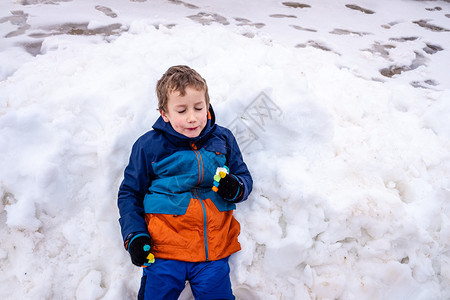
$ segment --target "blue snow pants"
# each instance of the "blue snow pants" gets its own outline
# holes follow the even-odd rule
[[[232,293],[230,277],[229,278],[230,270],[228,262],[228,257],[220,260],[204,262],[188,262],[160,259],[156,259],[154,263],[143,269],[143,275],[141,281],[141,285],[138,296],[138,300],[177,300],[179,296],[185,287],[186,281],[189,281],[193,295],[196,300],[223,299],[236,299]]]

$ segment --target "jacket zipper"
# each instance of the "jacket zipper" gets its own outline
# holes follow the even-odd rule
[[[195,187],[193,191],[194,196],[199,200],[202,206],[203,214],[203,227],[204,233],[205,253],[205,257],[206,257],[205,261],[209,261],[208,249],[207,230],[207,217],[205,204],[204,204],[202,199],[199,196]],[[191,147],[195,154],[196,154],[199,166],[199,178],[197,184],[200,184],[203,180],[204,173],[203,162],[202,157],[195,144],[191,142]]]
[[[199,196],[195,187],[192,192],[194,196],[201,204],[203,212],[203,227],[204,235],[205,253],[205,257],[206,257],[205,261],[209,261],[208,241],[207,232],[207,220],[206,207],[203,201]]]
[[[202,200],[200,198],[199,200],[202,206],[203,211],[204,227],[204,232],[205,250],[205,254],[206,260],[204,261],[209,261],[208,250],[207,232],[207,221],[206,208]]]

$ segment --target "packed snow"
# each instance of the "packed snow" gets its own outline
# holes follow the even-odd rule
[[[346,1],[306,0],[299,2],[266,1],[146,0],[121,1],[117,0],[8,0],[0,3],[0,271],[0,299],[136,299],[142,270],[132,265],[121,239],[116,201],[118,188],[134,141],[151,127],[158,116],[155,83],[169,66],[185,63],[198,71],[207,81],[218,122],[234,131],[254,180],[254,190],[247,201],[238,205],[235,215],[242,227],[240,241],[243,249],[230,259],[233,290],[237,299],[450,299],[450,290],[450,38],[450,1]],[[187,286],[180,299],[193,299]]]

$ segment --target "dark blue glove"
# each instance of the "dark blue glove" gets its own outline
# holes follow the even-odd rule
[[[148,256],[150,252],[150,248],[151,240],[149,236],[147,235],[139,235],[131,239],[130,243],[128,245],[128,251],[131,257],[132,263],[137,266],[142,266],[146,263],[148,262],[147,256]]]
[[[228,169],[228,168],[224,167],[227,171],[220,171],[214,178],[214,183],[213,190],[216,192],[226,200],[232,202],[239,202],[244,190],[243,184],[238,180],[236,176],[227,173]]]

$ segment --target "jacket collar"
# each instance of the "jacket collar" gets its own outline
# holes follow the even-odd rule
[[[169,122],[165,122],[160,115],[157,120],[153,126],[153,129],[160,132],[170,141],[174,144],[180,146],[190,145],[195,144],[201,144],[214,130],[216,125],[215,122],[215,114],[211,105],[209,106],[208,116],[207,123],[202,131],[198,137],[192,138],[187,137],[175,131]]]

